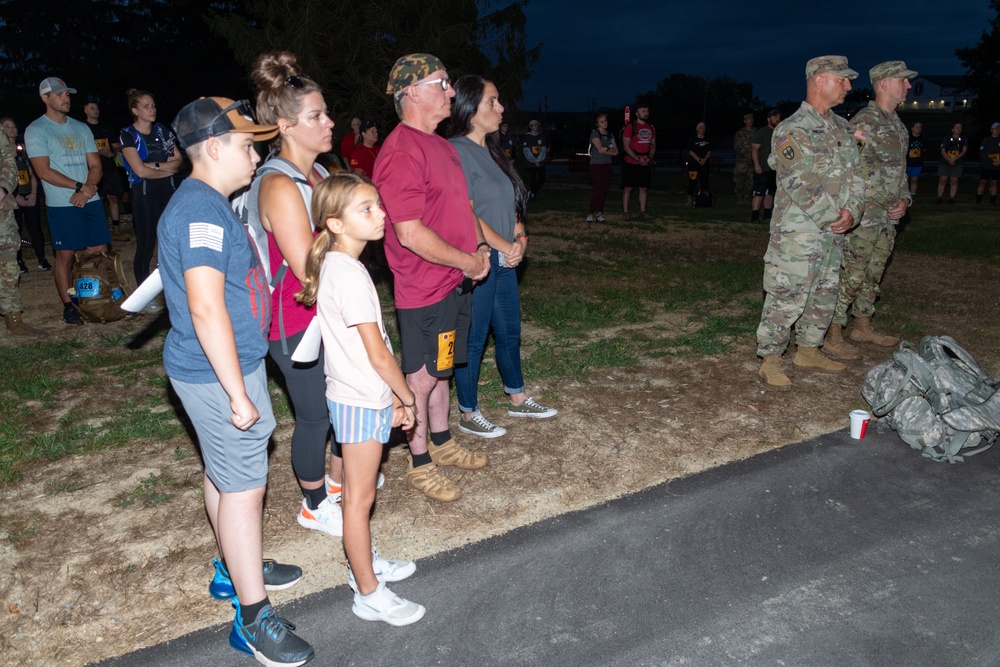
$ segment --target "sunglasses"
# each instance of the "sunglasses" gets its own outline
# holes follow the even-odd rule
[[[214,129],[217,121],[231,111],[235,110],[242,116],[249,118],[253,120],[254,117],[252,108],[249,101],[245,99],[234,102],[216,114],[209,124],[209,129]]]
[[[285,84],[290,85],[297,89],[303,89],[306,85],[306,80],[313,80],[308,74],[302,73],[302,74],[290,76],[285,79]]]

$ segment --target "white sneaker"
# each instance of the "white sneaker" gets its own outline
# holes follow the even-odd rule
[[[595,219],[593,214],[588,214],[586,218],[586,223],[593,223]]]
[[[377,550],[378,549],[372,548],[372,563],[375,576],[381,582],[395,582],[403,580],[412,575],[416,571],[416,566],[413,561],[405,560],[392,560],[381,558]],[[348,582],[351,588],[357,593],[358,589],[352,570],[348,564]]]
[[[459,420],[459,429],[461,432],[485,438],[496,438],[504,435],[508,432],[503,428],[492,423],[477,409],[467,421],[463,416]]]
[[[342,496],[341,485],[336,484],[328,474],[325,477],[325,483],[328,496],[332,496],[335,502],[340,502]],[[385,478],[383,474],[379,471],[376,483],[376,489],[380,489],[384,486]]]
[[[306,499],[303,499],[301,509],[298,515],[297,520],[300,525],[306,528],[322,531],[330,535],[339,537],[343,535],[343,520],[341,508],[333,498],[329,496],[314,510],[309,508]]]
[[[355,594],[352,610],[356,616],[365,620],[382,621],[394,626],[404,626],[419,621],[424,615],[426,611],[425,607],[400,597],[387,588],[384,582],[380,581],[375,591],[368,595]]]

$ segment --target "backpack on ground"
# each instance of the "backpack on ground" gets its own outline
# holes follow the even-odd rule
[[[874,416],[885,419],[901,439],[924,456],[936,461],[963,462],[964,458],[981,452],[992,446],[1000,433],[1000,395],[997,391],[997,382],[984,371],[969,353],[948,336],[925,336],[916,349],[904,341],[888,360],[871,369],[864,380],[862,394],[871,406]]]
[[[105,323],[119,320],[129,314],[120,307],[132,291],[124,275],[121,261],[118,253],[108,251],[96,253],[78,251],[75,256],[71,277],[72,286],[71,301],[76,309],[84,319],[96,323]]]

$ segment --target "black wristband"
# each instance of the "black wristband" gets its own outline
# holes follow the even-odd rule
[[[75,185],[75,192],[79,193],[82,188],[84,184],[80,182],[76,182]]]
[[[484,242],[480,242],[477,246],[477,251],[481,248],[485,246],[485,247],[490,248],[489,243],[482,241]]]

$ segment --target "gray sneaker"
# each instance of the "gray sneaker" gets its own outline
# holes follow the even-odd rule
[[[638,219],[642,221],[648,221],[653,219],[653,217],[645,212],[646,211],[641,211],[639,214]]]
[[[595,219],[593,214],[588,214],[586,218],[586,223],[590,224],[590,223],[594,223]]]
[[[596,222],[603,224],[607,224],[607,220],[603,213],[599,212],[596,215]]]
[[[628,221],[630,220],[630,216],[629,212],[625,211],[622,216],[623,221]]]
[[[503,428],[492,423],[477,409],[468,420],[460,417],[459,424],[459,429],[461,432],[485,438],[496,438],[505,435],[507,431]]]
[[[522,404],[516,406],[510,405],[508,409],[508,415],[514,417],[527,417],[541,419],[552,417],[558,414],[558,410],[541,405],[528,396]]]

